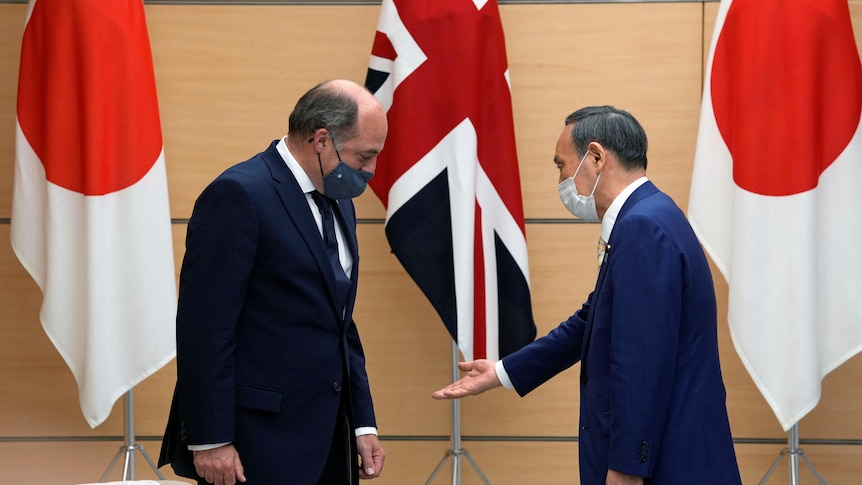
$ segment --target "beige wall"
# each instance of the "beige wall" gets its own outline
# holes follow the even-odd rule
[[[630,110],[644,125],[650,140],[650,177],[685,209],[696,138],[703,67],[718,3],[502,5],[501,10],[507,41],[525,211],[528,219],[568,218],[555,193],[557,173],[552,164],[553,147],[564,117],[579,106],[608,103]],[[287,114],[298,96],[317,81],[340,76],[363,82],[380,6],[146,6],[160,100],[173,218],[186,219],[200,190],[223,169],[259,151],[286,131]],[[122,400],[104,424],[91,430],[80,415],[74,381],[37,321],[41,294],[10,251],[8,222],[0,228],[0,484],[68,484],[98,480],[122,442],[89,440],[123,435]],[[436,314],[390,253],[380,223],[358,226],[363,262],[357,317],[365,344],[381,432],[384,437],[446,437],[451,429],[451,404],[430,400],[430,393],[450,380],[451,343]],[[565,372],[522,400],[510,392],[498,391],[462,402],[462,434],[466,437],[554,437],[559,441],[467,441],[463,443],[492,484],[568,484],[577,482],[577,443],[565,440],[577,435],[578,370]],[[546,333],[578,306],[594,284],[597,225],[533,223],[527,226],[534,310],[540,335]],[[727,287],[718,276],[721,355],[734,437],[783,440],[787,437],[745,371],[731,343],[725,322]],[[861,440],[862,357],[857,356],[825,378],[821,403],[799,425],[802,439]],[[24,4],[0,4],[0,220],[10,218],[13,165],[14,108]],[[165,421],[175,374],[172,363],[135,388],[136,433],[150,455],[155,458]],[[442,441],[395,439],[383,441],[389,456],[381,484],[424,483],[450,444]],[[862,446],[807,443],[802,446],[829,484],[854,484],[862,474]],[[755,483],[764,475],[784,444],[737,444],[744,483]],[[385,211],[370,190],[357,203],[359,218],[382,219]],[[173,226],[177,269],[181,259],[185,225]],[[856,23],[862,22],[862,0],[850,1]],[[770,482],[787,481],[786,458]],[[138,454],[138,478],[154,477]],[[465,460],[464,484],[480,483]],[[449,464],[437,482],[448,481]]]

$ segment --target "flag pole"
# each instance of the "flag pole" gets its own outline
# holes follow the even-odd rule
[[[764,485],[775,470],[785,455],[789,455],[790,477],[790,485],[799,485],[799,457],[801,456],[820,484],[825,485],[824,481],[805,453],[799,446],[798,422],[789,429],[788,443],[788,447],[781,450],[778,457],[774,462],[764,477],[760,482],[760,485]]]
[[[124,445],[120,446],[119,450],[101,478],[99,482],[105,482],[108,476],[121,456],[125,456],[122,480],[135,480],[135,451],[139,451],[149,464],[157,476],[159,480],[165,480],[164,476],[160,473],[156,465],[145,451],[142,445],[135,443],[134,423],[133,390],[129,389],[124,396]]]
[[[452,447],[445,452],[442,458],[433,472],[426,482],[426,485],[430,485],[448,459],[452,457],[453,463],[453,485],[461,485],[461,456],[466,457],[472,467],[485,485],[491,485],[486,478],[467,450],[461,448],[460,419],[460,398],[452,399]],[[459,349],[456,342],[453,339],[452,346],[452,382],[456,382],[460,376],[458,368],[459,356]]]

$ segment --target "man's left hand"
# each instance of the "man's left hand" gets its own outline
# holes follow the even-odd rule
[[[357,443],[357,449],[360,456],[360,466],[359,475],[360,479],[371,479],[379,477],[382,470],[385,457],[385,452],[380,444],[377,436],[373,434],[367,434],[356,437]]]
[[[606,485],[643,485],[643,477],[632,475],[625,474],[614,470],[609,469],[606,480]]]

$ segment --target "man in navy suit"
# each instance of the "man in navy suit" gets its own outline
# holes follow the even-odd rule
[[[717,338],[717,312],[712,277],[704,254],[682,211],[646,178],[647,140],[643,128],[629,113],[609,106],[583,108],[570,115],[558,140],[554,159],[560,173],[558,189],[562,203],[578,218],[601,223],[600,264],[596,287],[579,310],[542,338],[498,362],[480,360],[458,364],[467,376],[432,395],[437,399],[456,398],[480,393],[499,386],[515,389],[521,397],[580,360],[581,364],[579,446],[581,484],[730,485],[741,484],[725,403],[726,394],[720,371]]]
[[[388,128],[385,111],[371,93],[354,82],[339,80],[322,83],[301,96],[290,116],[288,134],[251,159],[233,166],[216,178],[198,197],[189,223],[180,281],[177,320],[177,385],[158,466],[170,463],[178,475],[196,479],[200,484],[301,485],[356,484],[359,478],[376,478],[381,472],[385,454],[379,442],[363,350],[353,317],[359,259],[353,198],[361,194],[374,171]]]

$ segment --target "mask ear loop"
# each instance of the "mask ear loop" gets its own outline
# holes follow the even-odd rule
[[[317,156],[319,164],[320,173],[322,178],[325,177],[324,171],[323,171],[321,158],[319,152],[317,152]],[[339,160],[340,163],[341,161],[340,155],[338,152],[337,147],[335,150]],[[308,139],[309,144],[313,143],[314,139],[313,137]],[[335,149],[335,143],[333,139],[333,146]]]
[[[578,167],[575,172],[571,178],[574,185],[574,180],[576,176],[583,164],[585,160],[589,154],[589,150],[587,150],[584,155],[581,159],[579,163]],[[577,188],[576,191],[577,193]]]
[[[601,177],[602,173],[597,174],[597,179],[590,195],[591,197],[594,196],[595,192],[597,189],[598,184]],[[594,162],[597,166],[600,157],[596,157],[594,161]]]
[[[344,163],[340,156],[340,153],[337,147],[337,143],[330,133],[329,136],[332,141],[332,145],[335,152],[340,163],[342,164]]]
[[[317,153],[318,163],[319,161],[319,167],[322,179],[324,176],[325,178],[324,172],[322,168],[322,163],[320,155],[320,153]]]
[[[593,197],[597,188],[601,175],[601,173],[600,172],[597,176],[597,179],[591,192],[590,197]]]

